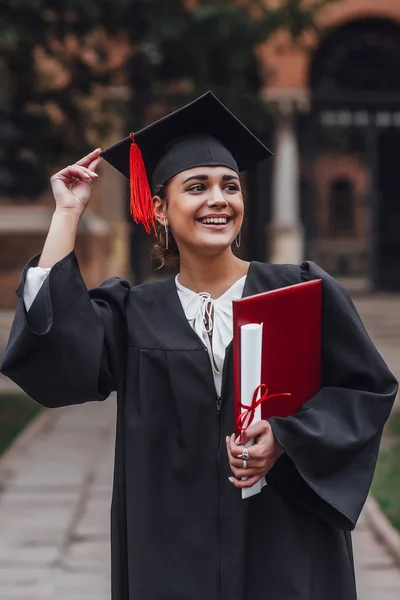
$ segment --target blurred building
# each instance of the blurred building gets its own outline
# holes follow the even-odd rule
[[[321,36],[310,35],[295,47],[284,32],[278,33],[266,44],[257,50],[265,81],[264,99],[272,105],[274,113],[274,138],[269,143],[276,156],[249,175],[248,183],[250,198],[242,255],[250,259],[297,263],[306,258],[314,260],[334,275],[358,278],[370,290],[400,290],[400,168],[397,164],[400,138],[400,1],[394,0],[342,0],[327,7],[320,18]],[[127,188],[125,179],[103,162],[101,166],[102,178],[83,222],[78,247],[79,259],[89,286],[110,275],[132,276],[137,282],[149,275],[151,264],[147,256],[151,244],[141,230],[130,223],[127,208]],[[34,206],[13,206],[3,198],[0,204],[0,309],[15,305],[14,291],[25,261],[41,249],[52,211],[52,198],[47,194]],[[121,115],[130,92],[127,73],[124,81],[110,89],[110,111],[118,116],[103,143],[104,147],[126,135],[127,127]]]
[[[276,108],[275,135],[272,193],[273,207],[268,229],[269,235],[270,260],[280,262],[297,262],[304,256],[318,262],[336,276],[354,276],[362,278],[370,288],[378,290],[400,290],[400,170],[397,160],[400,143],[400,81],[397,75],[400,67],[400,2],[396,0],[343,0],[327,8],[320,23],[324,32],[320,39],[307,40],[311,53],[290,46],[284,35],[276,37],[261,53],[269,76],[264,98],[273,102]]]

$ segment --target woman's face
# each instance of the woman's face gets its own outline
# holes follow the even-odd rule
[[[240,179],[236,172],[226,167],[198,167],[184,171],[172,178],[168,184],[167,202],[155,197],[155,213],[159,222],[164,226],[164,213],[168,225],[173,233],[181,255],[186,250],[205,255],[215,255],[229,248],[242,227],[244,212],[244,205]]]

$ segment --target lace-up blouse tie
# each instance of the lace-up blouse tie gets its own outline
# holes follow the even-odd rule
[[[242,297],[246,276],[236,281],[220,298],[214,299],[206,292],[196,293],[180,284],[177,275],[176,280],[177,291],[187,319],[190,324],[207,348],[210,357],[217,394],[221,396],[223,366],[225,357],[225,351],[233,336],[232,301]]]

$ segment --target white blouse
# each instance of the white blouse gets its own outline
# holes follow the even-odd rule
[[[209,353],[217,394],[221,396],[222,380],[222,374],[225,356],[225,350],[232,340],[233,334],[232,301],[241,298],[246,280],[246,275],[233,284],[223,295],[214,300],[208,292],[196,293],[180,284],[177,275],[175,280],[178,293],[186,316],[190,324],[206,346]]]
[[[241,298],[246,280],[246,275],[233,284],[223,295],[214,300],[208,292],[196,293],[180,284],[177,275],[175,281],[178,294],[185,314],[190,324],[206,346],[209,353],[217,395],[221,396],[222,380],[222,374],[225,356],[225,351],[233,336],[232,301]],[[23,295],[26,310],[29,311],[32,304],[43,283],[50,272],[50,268],[31,267],[27,272]]]
[[[23,295],[24,303],[26,311],[29,311],[30,308],[43,283],[50,272],[50,268],[32,267],[27,270],[25,283],[23,291]]]

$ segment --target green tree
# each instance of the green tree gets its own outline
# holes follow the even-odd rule
[[[126,116],[132,128],[137,129],[157,114],[157,106],[163,112],[180,105],[208,89],[212,89],[257,132],[262,132],[268,122],[265,104],[259,98],[262,79],[254,48],[282,27],[297,41],[306,30],[316,29],[315,16],[328,0],[317,0],[314,4],[300,0],[283,0],[279,8],[271,9],[261,0],[63,0],[0,0],[0,154],[0,194],[22,200],[35,199],[46,186],[47,173],[45,168],[76,157],[98,142],[112,126],[112,117],[105,109],[108,88],[126,79],[132,96],[126,103]],[[116,48],[120,50],[120,61],[116,60]]]

